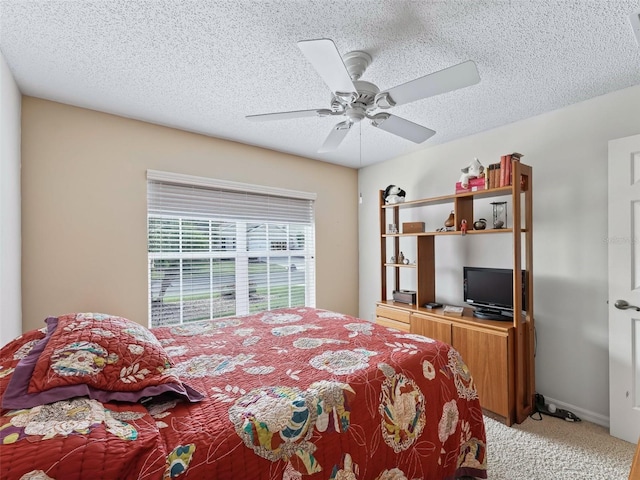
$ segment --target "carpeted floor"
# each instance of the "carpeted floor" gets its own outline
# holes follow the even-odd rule
[[[566,479],[603,480],[627,480],[635,451],[636,445],[610,436],[606,428],[584,421],[575,423],[547,416],[540,421],[529,418],[521,424],[509,427],[497,421],[485,416],[487,438],[488,480],[562,480]]]

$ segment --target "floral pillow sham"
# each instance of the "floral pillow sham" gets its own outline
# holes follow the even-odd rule
[[[46,319],[47,333],[18,364],[15,369],[2,399],[2,408],[15,409],[28,408],[80,396],[86,396],[102,402],[117,401],[135,402],[169,392],[176,394],[191,402],[201,401],[204,397],[201,393],[180,381],[171,368],[173,364],[163,347],[149,330],[138,324],[122,317],[96,313],[75,313]]]

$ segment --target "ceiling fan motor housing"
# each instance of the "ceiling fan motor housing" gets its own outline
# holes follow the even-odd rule
[[[353,95],[349,98],[345,95],[333,95],[331,98],[331,102],[332,106],[339,104],[344,107],[361,105],[361,106],[368,110],[376,107],[375,102],[376,96],[380,93],[380,89],[370,82],[365,82],[361,80],[353,82],[353,86],[357,88]]]
[[[355,98],[348,101],[342,97],[336,96],[332,96],[332,109],[337,112],[336,104],[341,104],[345,114],[351,121],[358,122],[365,118],[370,111],[376,108],[375,99],[380,90],[377,86],[369,82],[363,81],[354,81],[354,85],[357,89]]]
[[[364,81],[355,81],[354,84],[357,90],[358,95],[354,103],[360,103],[368,107],[374,106],[374,101],[376,96],[380,91],[378,87],[372,83]]]

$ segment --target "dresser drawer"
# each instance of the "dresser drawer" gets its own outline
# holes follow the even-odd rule
[[[387,319],[393,320],[407,324],[407,328],[409,328],[410,320],[410,312],[404,310],[396,309],[384,306],[376,306],[376,317],[383,317]]]
[[[376,316],[376,324],[386,327],[390,328],[394,328],[403,331],[410,332],[410,325],[407,323],[401,322],[384,317]]]

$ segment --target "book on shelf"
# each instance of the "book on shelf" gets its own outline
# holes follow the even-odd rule
[[[496,188],[500,186],[500,163],[496,163],[489,165],[488,169],[489,177],[489,188]]]
[[[512,156],[510,155],[506,155],[506,163],[505,182],[505,186],[509,186],[513,183],[511,181],[512,163]]]
[[[486,189],[490,189],[512,185],[512,160],[519,160],[524,155],[516,151],[511,154],[500,156],[500,162],[490,164],[486,167],[484,178],[480,177],[475,179],[470,179],[468,189],[463,189],[459,181],[456,184],[456,193],[460,193],[476,191]]]
[[[500,161],[500,167],[499,186],[501,187],[506,186],[506,182],[507,162],[507,155],[502,155]]]
[[[468,179],[468,187],[464,188],[460,182],[456,182],[455,193],[473,192],[486,189],[486,182],[485,177],[479,177],[475,178]]]
[[[491,177],[493,169],[493,165],[491,164],[486,167],[484,174],[486,183],[486,188],[489,189],[493,188],[492,179]]]
[[[504,174],[501,173],[500,186],[509,186],[513,184],[512,173],[512,169],[513,167],[512,162],[515,160],[519,161],[523,155],[517,152],[514,152],[511,154],[501,156],[501,170],[505,169],[504,170]]]
[[[463,312],[463,307],[458,306],[446,305],[443,309],[443,313],[444,315],[457,316],[462,316]]]

